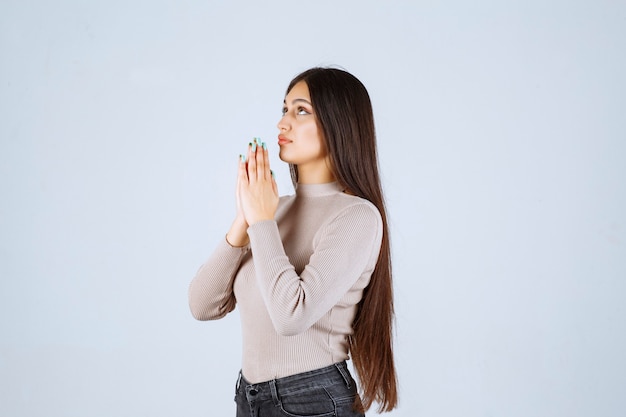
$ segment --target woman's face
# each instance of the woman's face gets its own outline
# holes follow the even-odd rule
[[[285,98],[283,109],[283,116],[277,125],[279,129],[278,144],[280,148],[279,157],[285,162],[297,165],[300,175],[306,171],[328,170],[326,159],[327,153],[324,146],[311,102],[308,85],[302,81],[294,85]]]

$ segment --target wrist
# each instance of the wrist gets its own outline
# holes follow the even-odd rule
[[[265,221],[270,220],[274,220],[274,217],[272,216],[265,216],[261,215],[253,218],[248,219],[248,225],[251,226],[254,224]]]
[[[226,239],[229,244],[234,247],[241,247],[245,246],[249,243],[249,239],[247,233],[248,225],[245,220],[246,219],[236,218],[227,234],[226,235]]]
[[[243,230],[247,229],[248,225],[246,218],[242,215],[237,215],[232,224],[231,229],[235,228],[239,228]]]
[[[249,242],[249,238],[248,238],[247,234],[243,237],[234,235],[230,233],[227,233],[225,238],[227,243],[232,247],[235,248],[241,248],[247,246]]]

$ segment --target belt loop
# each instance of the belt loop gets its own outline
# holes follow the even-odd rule
[[[269,381],[270,390],[271,392],[275,407],[280,405],[280,400],[278,396],[276,385],[276,379]]]
[[[342,362],[338,363],[335,364],[335,366],[339,372],[342,376],[347,386],[347,388],[352,388],[351,379],[349,376],[345,361]]]

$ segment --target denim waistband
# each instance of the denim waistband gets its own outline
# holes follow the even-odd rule
[[[349,373],[346,362],[344,361],[329,366],[297,374],[268,381],[257,383],[251,383],[247,381],[240,370],[237,385],[237,391],[243,386],[247,397],[253,397],[257,400],[261,400],[273,398],[275,399],[277,395],[277,391],[283,391],[287,390],[293,392],[315,385],[331,385],[339,383],[344,383],[349,389],[354,382]]]

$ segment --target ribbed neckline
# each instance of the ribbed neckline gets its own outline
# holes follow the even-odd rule
[[[335,182],[316,184],[297,184],[296,191],[296,196],[307,197],[315,197],[326,196],[339,193],[343,191],[339,184],[335,180]]]

